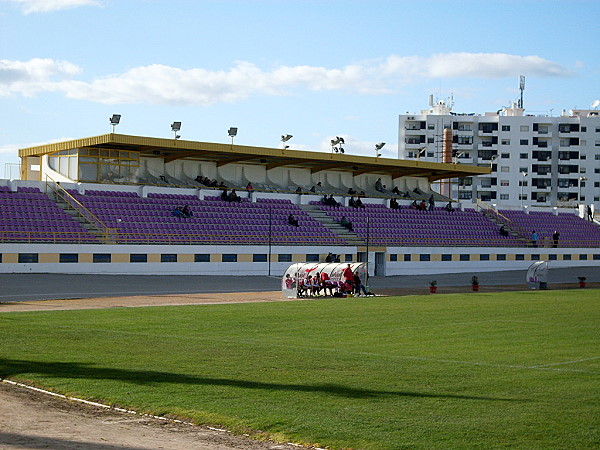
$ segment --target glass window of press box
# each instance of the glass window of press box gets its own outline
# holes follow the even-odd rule
[[[48,159],[50,168],[63,175],[75,181],[90,182],[131,183],[138,183],[140,161],[138,152],[134,152],[119,150],[83,148],[85,149],[70,149],[49,154]]]

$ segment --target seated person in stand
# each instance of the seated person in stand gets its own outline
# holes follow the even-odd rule
[[[419,204],[417,209],[422,211],[426,211],[427,209],[427,207],[425,201],[421,201]]]
[[[220,198],[224,201],[230,201],[229,196],[227,190],[228,189],[223,189]]]
[[[397,186],[396,186],[392,189],[392,193],[399,195],[400,195],[400,192]]]
[[[293,225],[291,226],[299,227],[299,223],[297,219],[291,214],[288,217],[288,224]]]
[[[349,188],[347,193],[352,196],[356,194],[356,192],[353,188]]]
[[[330,263],[333,262],[334,257],[332,253],[330,252],[329,252],[325,260],[326,263]]]
[[[454,209],[451,202],[448,202],[446,206],[445,205],[445,209],[449,212],[454,212]]]
[[[348,204],[351,207],[355,207],[355,208],[357,207],[356,202],[354,199],[354,197],[352,196],[349,201]]]
[[[253,184],[252,186],[251,182],[247,182],[249,183],[246,186],[246,190],[253,190]]]
[[[378,178],[378,179],[375,184],[375,190],[377,190],[379,192],[383,192],[383,187],[381,179],[382,178]]]
[[[173,215],[176,217],[184,217],[184,215],[181,207],[176,207],[173,211]]]
[[[509,232],[506,230],[504,225],[503,224],[500,228],[499,233],[501,236],[505,236],[505,237],[509,236]]]
[[[193,216],[193,214],[190,209],[188,205],[185,205],[181,210],[182,213],[185,218],[188,218]]]
[[[232,189],[231,193],[229,195],[229,201],[232,202],[241,202],[241,197],[238,196],[235,189]]]
[[[364,197],[362,198],[366,197],[366,192],[365,194],[364,190],[360,190],[362,191],[358,194],[358,197]]]
[[[349,231],[353,231],[353,227],[351,222],[347,220],[345,216],[342,216],[342,219],[340,220],[340,224],[344,227],[348,229]]]
[[[297,194],[302,194],[302,190],[300,186],[298,186],[295,192]]]
[[[390,208],[393,209],[399,209],[399,205],[396,199],[394,198],[393,197],[390,201]]]
[[[413,200],[412,204],[411,205],[412,208],[419,209],[419,206],[416,200]]]

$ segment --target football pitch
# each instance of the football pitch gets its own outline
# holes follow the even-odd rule
[[[454,294],[372,298],[318,299],[289,302],[10,313],[0,313],[0,377],[29,383],[49,390],[153,414],[169,416],[277,440],[335,448],[386,449],[411,448],[596,448],[600,445],[600,290],[581,290]]]

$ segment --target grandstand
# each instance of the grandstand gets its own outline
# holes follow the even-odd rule
[[[225,274],[281,274],[293,262],[320,262],[329,252],[340,255],[342,261],[368,262],[371,275],[507,270],[523,268],[542,258],[558,266],[600,265],[600,226],[577,215],[575,210],[509,209],[498,211],[488,205],[453,202],[453,212],[442,207],[452,199],[434,191],[431,183],[488,173],[490,168],[283,150],[107,134],[100,136],[19,150],[22,161],[22,180],[0,180],[0,272],[31,272]],[[420,211],[411,206],[413,201],[432,198],[436,203],[432,210]],[[221,198],[222,191],[237,190],[239,202]],[[192,213],[188,218],[176,214],[175,209],[187,206]],[[359,191],[364,207],[348,206]],[[332,195],[338,206],[325,205],[322,197]],[[541,237],[533,248],[530,235],[534,229]],[[388,189],[375,190],[375,180],[381,178]],[[340,224],[342,216],[353,223],[351,231]],[[560,242],[556,247],[551,235],[559,230]],[[500,225],[509,231],[505,237],[499,233]],[[296,218],[298,226],[289,223],[288,216]],[[392,198],[399,206],[391,209]]]

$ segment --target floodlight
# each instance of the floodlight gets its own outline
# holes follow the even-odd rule
[[[343,138],[341,137],[336,137],[339,142],[340,143],[345,144],[345,142]]]
[[[228,135],[233,138],[234,137],[237,135],[238,128],[234,127],[230,127],[230,129],[228,131]]]
[[[113,114],[112,117],[109,118],[109,121],[112,126],[112,131],[114,134],[115,128],[115,126],[119,124],[120,122],[121,115],[119,114]]]
[[[172,131],[175,132],[180,131],[182,122],[173,122],[171,126]]]
[[[289,140],[294,136],[287,134],[286,135],[282,135],[281,137],[281,141],[284,142],[288,141]]]
[[[334,146],[335,146],[340,143],[339,138],[335,138],[337,139],[332,139],[331,141],[331,145]]]
[[[375,145],[376,150],[380,150],[385,146],[385,142],[382,142]]]

